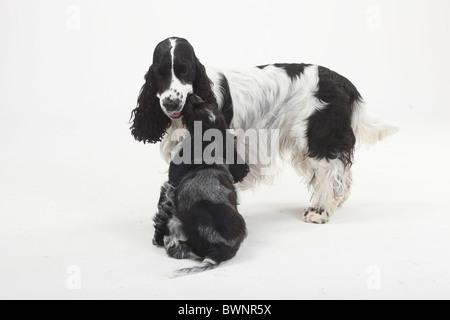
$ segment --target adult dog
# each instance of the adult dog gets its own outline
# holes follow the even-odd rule
[[[219,106],[230,129],[250,130],[255,129],[277,130],[279,156],[290,161],[297,172],[306,180],[312,193],[312,204],[304,213],[305,222],[322,224],[327,222],[336,209],[348,199],[352,182],[351,168],[356,143],[373,144],[394,133],[397,129],[378,120],[367,113],[362,97],[354,85],[346,78],[324,67],[307,64],[273,64],[241,70],[221,70],[204,67],[199,61],[191,44],[183,38],[169,38],[157,45],[153,58],[153,63],[145,77],[146,81],[140,93],[137,106],[132,113],[132,133],[136,140],[146,143],[155,143],[162,141],[161,149],[165,160],[170,161],[178,142],[171,138],[171,133],[183,126],[181,119],[184,106],[188,95],[193,93],[199,96],[208,103]],[[261,163],[249,163],[252,170],[240,187],[245,188],[271,177],[263,173]]]

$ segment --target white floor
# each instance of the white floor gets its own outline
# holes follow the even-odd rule
[[[104,130],[99,132],[97,120],[75,115],[60,117],[23,117],[19,123],[3,121],[0,178],[0,211],[2,215],[0,250],[0,298],[38,298],[79,299],[83,298],[192,299],[291,299],[450,298],[450,260],[448,252],[450,219],[447,193],[449,177],[446,162],[450,129],[437,121],[425,121],[404,110],[406,116],[391,119],[402,127],[400,133],[369,150],[359,149],[355,166],[355,183],[352,196],[327,225],[310,225],[302,222],[301,213],[308,204],[309,196],[304,185],[288,167],[275,185],[262,187],[241,195],[241,211],[247,222],[249,234],[236,258],[222,265],[219,269],[198,275],[175,279],[167,277],[172,270],[191,265],[196,262],[171,260],[161,249],[152,246],[152,218],[158,198],[159,185],[165,178],[165,165],[159,158],[157,147],[140,145],[129,136],[126,121],[115,123],[114,118],[105,119]],[[2,119],[13,119],[18,114],[2,113]]]

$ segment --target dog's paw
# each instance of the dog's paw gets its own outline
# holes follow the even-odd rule
[[[181,260],[182,259],[189,259],[193,257],[194,256],[196,256],[191,253],[191,251],[190,247],[184,242],[170,237],[165,236],[164,241],[166,252],[170,257]]]
[[[153,244],[154,245],[158,247],[164,247],[164,234],[160,232],[156,231],[155,232],[154,237],[152,242]]]
[[[329,221],[330,215],[327,211],[321,208],[311,207],[304,211],[304,221],[308,223],[319,224],[325,224]]]

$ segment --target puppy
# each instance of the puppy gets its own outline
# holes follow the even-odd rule
[[[158,212],[154,219],[155,223],[154,245],[164,246],[168,255],[177,259],[194,259],[203,261],[200,265],[176,271],[175,275],[193,274],[215,268],[222,262],[233,258],[236,254],[247,234],[245,221],[237,210],[238,198],[234,184],[243,180],[249,172],[249,167],[237,155],[232,137],[232,148],[226,148],[228,138],[228,147],[230,137],[226,130],[226,122],[222,114],[217,107],[204,101],[196,95],[189,95],[183,114],[183,121],[191,136],[186,138],[178,155],[170,164],[169,179],[162,187],[160,200],[158,206]],[[213,141],[203,141],[199,144],[194,138],[200,124],[202,137],[211,129],[215,129],[215,137]],[[232,164],[226,164],[227,156],[232,153]],[[197,158],[200,152],[202,159]],[[209,156],[205,157],[206,152]]]

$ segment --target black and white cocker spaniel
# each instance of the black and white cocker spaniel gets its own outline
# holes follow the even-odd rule
[[[194,93],[210,104],[218,105],[230,129],[246,132],[260,131],[273,132],[277,138],[276,143],[272,142],[266,150],[274,162],[274,155],[291,163],[295,169],[306,181],[312,193],[312,205],[304,211],[304,221],[312,223],[326,223],[337,208],[349,198],[352,181],[351,169],[355,145],[360,144],[373,144],[396,132],[396,128],[380,121],[368,113],[361,95],[353,84],[346,78],[324,67],[310,64],[273,64],[240,70],[222,70],[204,67],[197,57],[192,46],[187,40],[173,37],[165,40],[156,46],[153,58],[153,63],[145,77],[146,81],[140,93],[137,106],[132,113],[132,133],[136,140],[146,143],[162,142],[161,149],[163,156],[169,163],[179,142],[172,135],[184,126],[181,117],[188,95]],[[249,161],[256,144],[246,138],[241,143],[247,146],[242,155],[250,165],[250,173],[240,186],[245,189],[259,182],[269,180],[274,176],[266,172],[267,162]]]
[[[183,116],[183,122],[187,127],[189,134],[184,140],[181,148],[174,160],[170,163],[169,174],[169,181],[163,185],[157,213],[154,219],[155,225],[155,234],[153,243],[158,246],[164,246],[169,256],[179,259],[195,259],[203,261],[200,265],[176,271],[175,275],[185,275],[204,271],[217,267],[221,262],[226,261],[234,257],[247,234],[245,221],[238,211],[238,197],[234,184],[244,179],[249,172],[248,167],[245,163],[228,165],[226,161],[228,151],[233,157],[233,162],[238,160],[234,144],[227,150],[225,142],[227,138],[227,126],[224,118],[218,107],[204,101],[196,95],[189,95],[182,112]],[[201,127],[199,131],[203,134],[212,130],[216,130],[215,138],[197,145],[195,139],[196,122]],[[209,157],[195,157],[197,146],[202,156],[210,148]],[[231,165],[234,169],[230,170]]]

